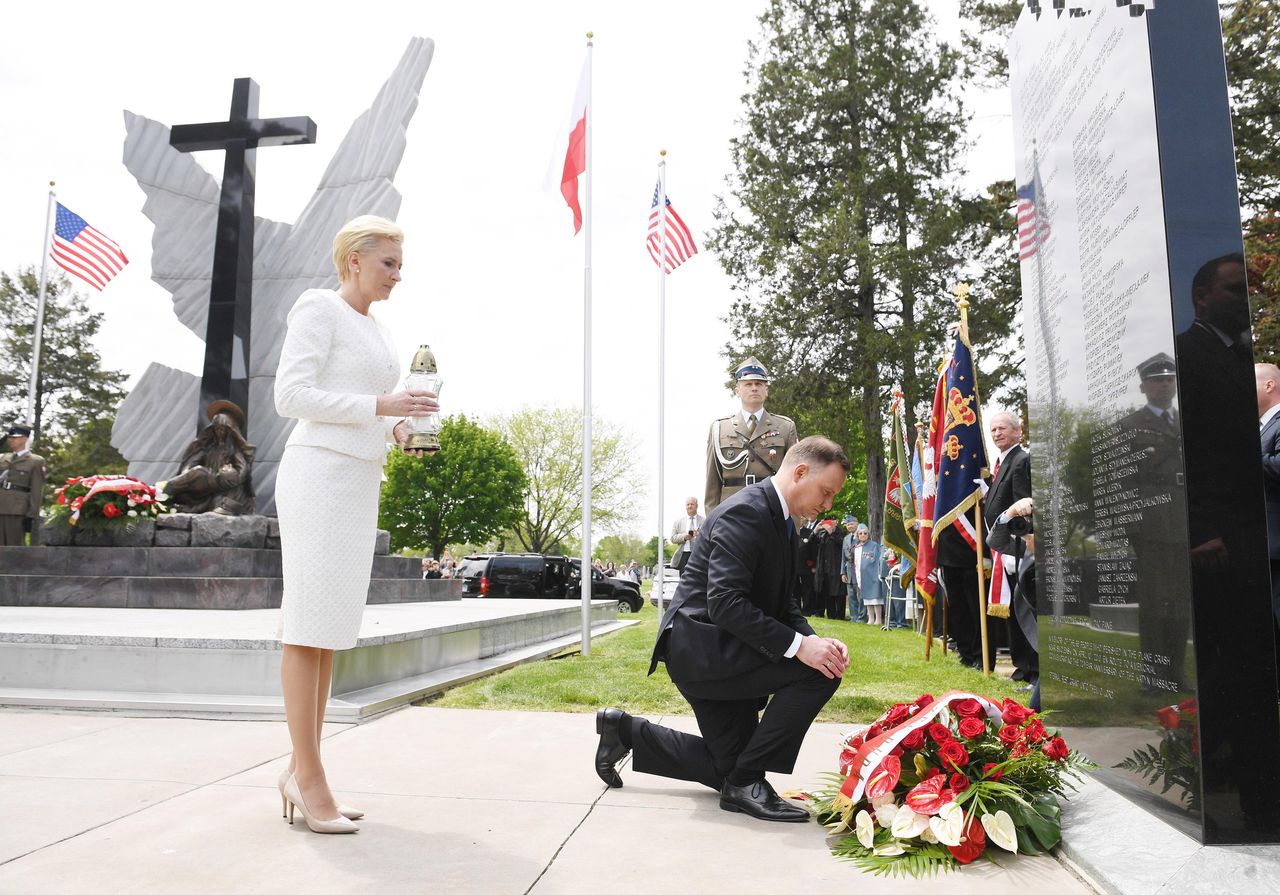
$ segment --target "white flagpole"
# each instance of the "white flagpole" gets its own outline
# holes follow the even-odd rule
[[[665,291],[667,255],[666,246],[666,189],[665,150],[660,150],[659,170],[659,224],[660,246],[659,260],[658,369],[658,526],[657,565],[659,573],[656,578],[657,598],[657,609],[660,622],[664,611],[665,555],[664,519],[665,499],[664,491],[665,405]],[[683,550],[683,544],[678,549]]]
[[[591,239],[592,231],[592,136],[594,112],[592,94],[592,32],[587,32],[587,67],[588,77],[585,132],[586,184],[583,223],[584,235],[584,357],[583,402],[583,501],[581,558],[582,656],[591,656],[591,611],[593,568],[591,563],[592,545],[592,399],[591,391],[592,365]]]
[[[50,226],[56,197],[53,189],[55,182],[50,180],[46,220],[43,233],[42,252],[42,261],[38,289],[38,297],[36,319],[34,328],[31,373],[29,384],[26,418],[24,422],[34,426],[38,376],[46,295],[48,261],[50,254]],[[33,431],[28,445],[33,448],[40,433]]]

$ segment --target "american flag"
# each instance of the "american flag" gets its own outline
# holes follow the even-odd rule
[[[1048,218],[1040,213],[1043,202],[1043,191],[1038,189],[1038,177],[1031,182],[1017,189],[1017,219],[1019,247],[1019,261],[1025,261],[1032,257],[1049,236],[1050,228]]]
[[[55,225],[50,255],[55,262],[67,272],[82,279],[100,292],[109,281],[121,271],[128,261],[118,244],[88,224],[84,219],[57,202]]]
[[[672,206],[669,197],[666,197],[666,213],[665,217],[666,233],[666,271],[670,273],[698,251],[691,232]],[[661,181],[659,180],[654,192],[648,224],[647,238],[647,249],[656,266],[661,264],[662,238],[660,231],[661,211],[659,207],[661,196]]]

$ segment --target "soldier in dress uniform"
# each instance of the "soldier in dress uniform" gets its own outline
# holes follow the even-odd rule
[[[747,486],[776,473],[788,449],[798,441],[795,423],[787,417],[770,413],[763,408],[768,394],[768,374],[762,363],[754,357],[749,357],[735,369],[736,393],[741,403],[741,410],[734,415],[716,420],[710,430],[707,451],[707,470],[704,506],[708,515],[724,500]]]
[[[42,491],[45,474],[44,458],[28,450],[27,446],[32,429],[26,425],[16,424],[8,428],[7,439],[9,452],[0,454],[0,546],[24,546],[24,532],[35,528],[42,502]]]
[[[1141,519],[1126,528],[1135,558],[1136,586],[1134,596],[1139,606],[1139,631],[1141,648],[1149,665],[1164,679],[1165,691],[1170,686],[1187,689],[1185,657],[1190,629],[1190,606],[1185,597],[1185,568],[1172,560],[1187,548],[1182,534],[1186,510],[1180,418],[1176,405],[1177,383],[1174,358],[1163,351],[1136,365],[1145,404],[1122,419],[1119,427],[1127,433],[1130,455],[1136,457],[1131,485],[1141,509]],[[1144,679],[1141,686],[1147,691],[1162,690],[1161,683]]]

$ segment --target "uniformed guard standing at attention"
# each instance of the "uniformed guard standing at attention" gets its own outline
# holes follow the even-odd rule
[[[9,452],[0,454],[0,546],[24,546],[24,530],[34,530],[41,506],[45,467],[44,458],[28,450],[27,445],[32,429],[26,425],[15,424],[8,429],[7,438]]]
[[[796,426],[790,418],[770,413],[763,408],[768,395],[768,374],[762,363],[754,357],[749,357],[735,369],[736,393],[741,403],[741,411],[731,416],[719,419],[712,425],[708,439],[706,487],[704,505],[708,515],[724,500],[747,486],[776,473],[788,449],[798,441]]]

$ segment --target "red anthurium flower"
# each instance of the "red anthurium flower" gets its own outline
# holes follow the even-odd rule
[[[839,759],[839,767],[840,773],[847,777],[853,770],[856,757],[855,751],[847,748],[841,752]]]
[[[895,756],[891,755],[886,757],[868,779],[866,791],[868,798],[875,799],[890,793],[897,784],[901,775],[901,761]]]
[[[65,506],[67,502],[65,493],[59,492],[57,498],[57,504]]]
[[[974,717],[964,717],[959,724],[959,733],[970,740],[981,736],[986,732],[986,725],[980,718]]]
[[[944,725],[935,722],[928,725],[928,735],[935,743],[940,744],[944,743],[952,739],[951,731]]]
[[[979,820],[975,817],[970,819],[970,825],[960,845],[956,846],[947,846],[948,850],[956,860],[962,864],[972,863],[986,848],[986,833]]]
[[[953,798],[944,798],[943,794],[946,778],[939,773],[924,780],[908,792],[905,798],[905,805],[918,814],[929,816],[936,815],[943,805]],[[953,795],[948,791],[948,796]]]
[[[986,713],[982,706],[976,699],[970,698],[967,698],[954,701],[951,705],[953,711],[962,718],[977,718],[982,716]]]

